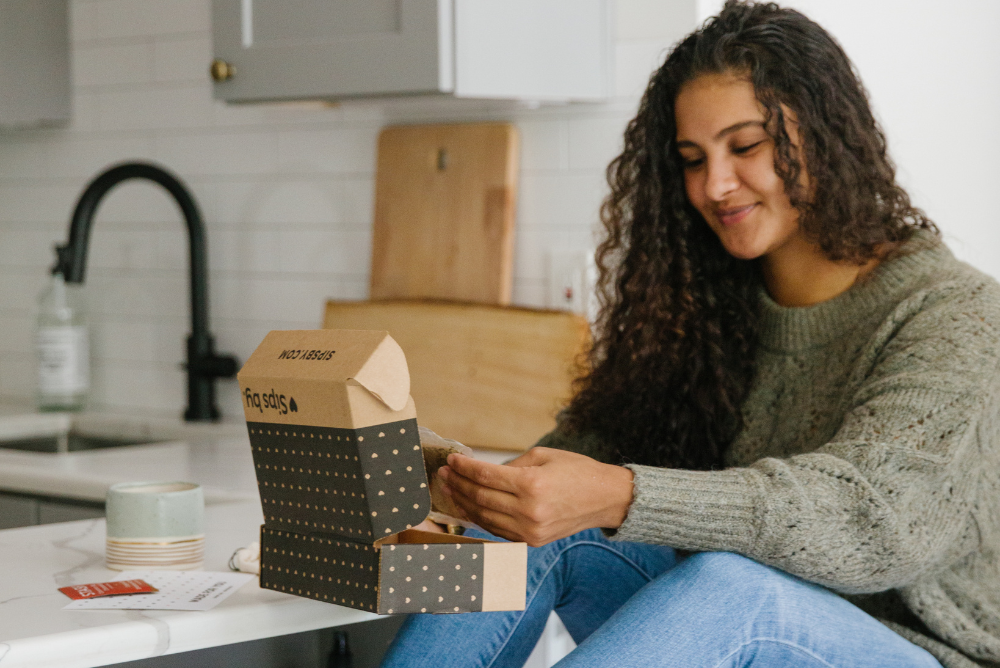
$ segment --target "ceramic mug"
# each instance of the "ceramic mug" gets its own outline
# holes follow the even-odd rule
[[[120,539],[185,538],[202,536],[204,532],[204,502],[202,489],[199,484],[184,482],[137,482],[116,484],[110,487],[106,499],[107,537]]]

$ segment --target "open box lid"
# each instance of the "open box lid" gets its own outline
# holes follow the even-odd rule
[[[275,380],[316,381],[327,384],[354,384],[362,387],[393,411],[403,411],[409,399],[410,379],[404,352],[386,331],[357,330],[289,330],[269,332],[238,373],[242,385],[243,377]],[[248,407],[245,399],[244,406],[250,411],[254,406]]]
[[[419,524],[430,513],[431,503],[413,403],[409,395],[409,376],[404,353],[387,332],[355,330],[270,331],[238,374],[265,518],[269,528],[306,533],[326,533],[369,544]]]

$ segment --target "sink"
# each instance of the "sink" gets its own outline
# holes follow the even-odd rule
[[[171,420],[96,413],[38,413],[0,416],[0,448],[45,453],[60,453],[107,449],[125,446],[149,444],[192,439],[202,435],[219,435],[219,425],[192,425]],[[245,433],[245,429],[233,424],[235,434]]]
[[[73,431],[69,431],[55,435],[11,440],[7,441],[0,441],[0,448],[29,451],[54,453],[59,452],[69,452],[100,449],[143,444],[160,441],[154,441],[105,437],[81,434]]]

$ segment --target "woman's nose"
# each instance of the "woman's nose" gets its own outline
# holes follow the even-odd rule
[[[725,159],[707,160],[707,173],[705,187],[707,197],[713,201],[721,201],[739,187],[739,181],[732,162]]]

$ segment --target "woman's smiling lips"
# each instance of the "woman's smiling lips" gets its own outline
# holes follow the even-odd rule
[[[756,203],[738,207],[733,207],[722,209],[716,209],[716,214],[721,223],[727,227],[737,224],[743,220],[756,205]]]

